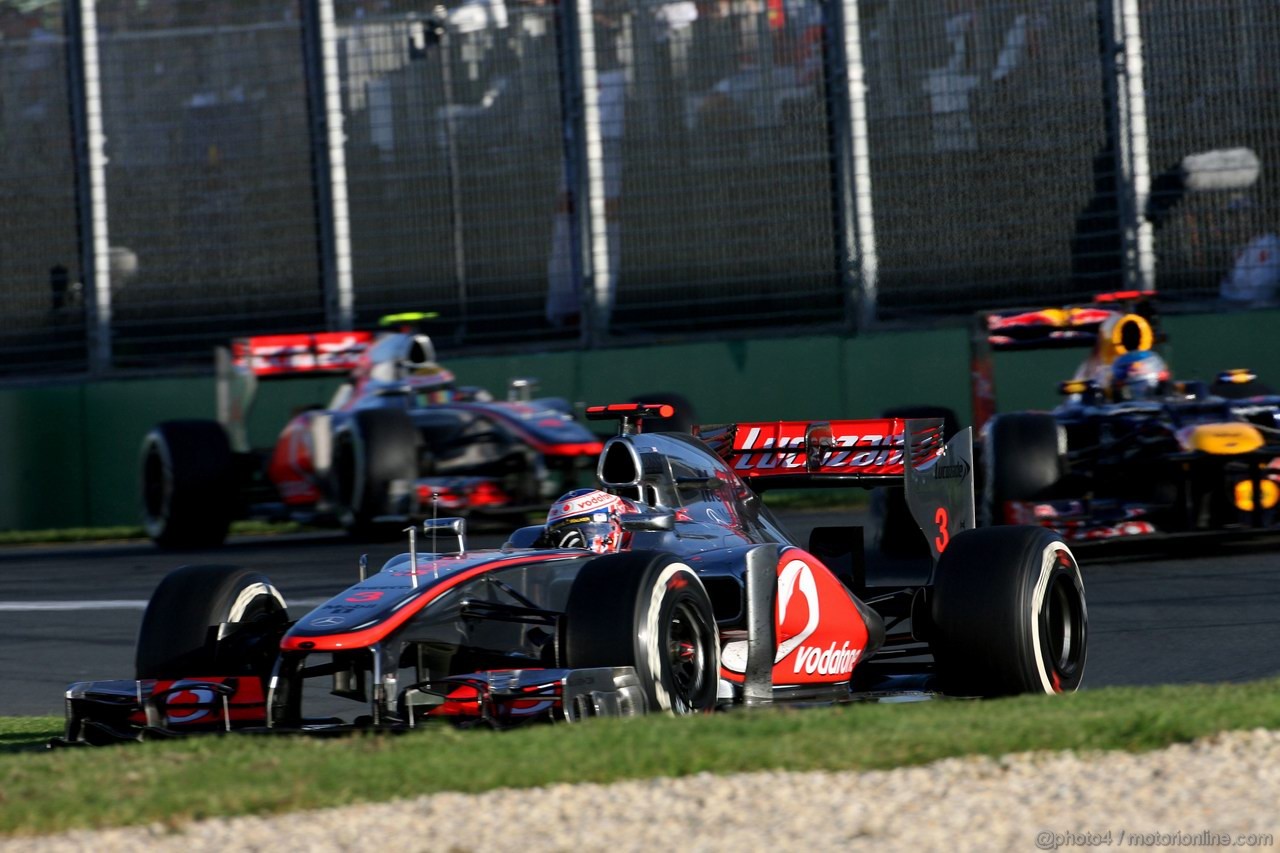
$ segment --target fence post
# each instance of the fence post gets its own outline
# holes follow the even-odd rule
[[[465,341],[468,333],[469,301],[461,167],[457,143],[458,131],[454,110],[456,97],[453,73],[453,44],[447,21],[447,13],[443,6],[433,8],[432,26],[436,29],[437,49],[440,60],[441,83],[445,103],[444,120],[446,139],[446,162],[448,177],[454,275],[460,315],[453,334],[458,343]]]
[[[337,31],[333,0],[300,0],[303,27],[305,74],[307,82],[317,212],[320,262],[323,280],[326,322],[329,329],[351,329],[354,324],[354,297],[347,172],[345,161],[345,138]]]
[[[595,43],[593,0],[565,0],[559,5],[560,55],[565,187],[570,203],[573,278],[581,287],[581,341],[585,348],[599,347],[607,333],[612,307],[611,279],[613,259],[609,252],[605,206],[603,147],[600,122],[598,64]]]
[[[830,134],[831,178],[836,231],[837,265],[846,296],[846,324],[851,329],[865,329],[876,320],[878,292],[878,259],[872,199],[872,177],[869,151],[865,72],[862,56],[857,0],[826,0],[825,64],[827,83],[827,106]]]
[[[107,204],[106,164],[98,33],[96,18],[96,0],[66,0],[65,10],[69,85],[72,119],[81,269],[90,373],[100,375],[110,370],[112,363],[112,299]]]
[[[1126,288],[1150,292],[1155,289],[1154,228],[1145,215],[1151,180],[1144,72],[1144,62],[1139,0],[1099,0],[1098,12],[1101,34],[1102,68],[1107,106],[1107,137],[1115,156],[1118,212],[1121,235],[1123,274]]]

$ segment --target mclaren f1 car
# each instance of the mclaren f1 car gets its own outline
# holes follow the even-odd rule
[[[398,529],[440,509],[453,515],[524,519],[528,510],[541,509],[562,490],[590,477],[590,467],[601,447],[601,439],[572,417],[569,404],[560,398],[533,398],[534,379],[513,380],[506,400],[497,400],[484,389],[458,385],[452,372],[437,362],[431,339],[407,326],[387,330],[275,335],[238,339],[218,352],[218,421],[183,420],[160,423],[145,436],[140,457],[144,527],[155,542],[166,547],[202,547],[220,544],[235,518],[294,519],[316,524],[338,523],[359,537]],[[327,404],[295,413],[269,449],[251,447],[246,422],[261,383],[327,375],[346,377]]]
[[[364,728],[411,729],[435,720],[506,727],[537,720],[569,722],[602,715],[683,714],[784,702],[819,703],[903,695],[991,696],[1072,691],[1080,685],[1087,657],[1087,615],[1081,573],[1063,539],[1039,527],[974,528],[970,430],[944,444],[940,421],[891,419],[730,424],[684,433],[643,431],[644,419],[664,413],[664,405],[619,404],[588,409],[588,416],[621,420],[621,432],[607,440],[598,460],[596,488],[571,491],[553,504],[545,524],[516,529],[502,549],[470,550],[462,519],[436,519],[410,529],[409,549],[370,573],[362,560],[357,582],[306,614],[289,614],[284,594],[263,573],[223,566],[185,566],[164,577],[142,617],[133,679],[75,683],[66,691],[67,727],[62,743],[100,743],[199,732],[340,732]],[[918,583],[877,584],[867,571],[856,527],[817,527],[806,545],[795,540],[761,500],[770,488],[867,487],[900,482],[932,557]],[[318,689],[323,701],[346,704],[351,713],[317,714],[310,707]]]
[[[983,437],[978,453],[984,487],[980,510],[984,523],[1042,524],[1073,540],[1214,532],[1250,532],[1280,528],[1280,399],[1248,369],[1223,370],[1213,382],[1176,380],[1156,350],[1163,339],[1149,293],[1109,294],[1090,304],[1044,309],[1004,311],[980,315],[973,339],[974,412]],[[1065,400],[1053,410],[996,413],[991,351],[1036,349],[1048,347],[1086,347],[1090,351],[1074,375],[1058,386]]]

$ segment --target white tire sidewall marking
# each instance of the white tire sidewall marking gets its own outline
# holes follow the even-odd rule
[[[1062,542],[1056,540],[1043,549],[1040,572],[1033,592],[1029,617],[1032,635],[1032,649],[1038,674],[1043,692],[1050,694],[1057,692],[1046,668],[1042,646],[1044,640],[1041,636],[1039,615],[1043,607],[1049,580],[1058,564],[1058,553],[1065,552],[1072,567],[1072,582],[1082,594],[1082,586],[1078,566],[1070,549]]]
[[[282,612],[286,610],[286,605],[282,596],[274,586],[268,583],[260,582],[255,582],[241,589],[228,610],[226,620],[219,627],[217,640],[221,640],[225,637],[229,625],[242,621],[244,616],[253,600],[261,596],[269,596],[275,599],[280,606]]]
[[[657,640],[660,635],[659,626],[662,602],[671,579],[681,572],[686,573],[694,584],[703,587],[701,580],[689,566],[680,562],[673,562],[664,567],[657,579],[651,586],[645,621],[640,639],[649,672],[653,680],[654,692],[659,706],[657,710],[672,712],[672,698],[668,693],[661,681],[664,652]],[[711,649],[718,649],[718,629],[712,621]],[[708,673],[709,677],[718,677],[718,665],[715,672]]]

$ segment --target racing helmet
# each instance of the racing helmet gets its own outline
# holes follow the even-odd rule
[[[1112,366],[1110,388],[1113,400],[1118,401],[1149,400],[1161,396],[1165,391],[1170,375],[1167,365],[1156,352],[1148,350],[1142,350],[1123,354],[1117,357]]]
[[[567,493],[552,504],[547,517],[544,540],[549,547],[584,548],[600,553],[611,553],[624,549],[631,536],[622,529],[621,514],[637,511],[635,505],[623,498],[596,489],[579,489]]]

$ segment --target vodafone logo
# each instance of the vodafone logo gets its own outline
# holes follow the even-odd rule
[[[851,648],[847,639],[839,648],[833,640],[826,649],[803,644],[817,629],[820,619],[820,604],[816,582],[811,567],[802,560],[792,560],[783,568],[778,580],[778,610],[779,636],[787,634],[788,613],[797,621],[797,617],[805,619],[802,630],[779,645],[775,659],[775,665],[794,652],[794,672],[798,674],[843,675],[851,673],[861,653],[861,648]]]
[[[821,578],[809,562],[799,558],[788,560],[778,571],[776,602],[776,635],[781,641],[776,648],[773,663],[775,684],[813,683],[816,679],[792,676],[826,676],[825,680],[834,681],[835,677],[850,676],[861,657],[862,644],[852,626],[844,623],[845,616],[836,597],[829,601],[839,614],[820,633],[822,622],[821,583],[837,583],[834,578]],[[722,647],[721,664],[730,673],[746,673],[749,648],[748,640],[735,639]],[[829,613],[828,623],[834,618]]]
[[[563,502],[553,506],[548,519],[550,523],[566,516],[583,514],[594,510],[615,507],[620,511],[625,511],[626,505],[623,500],[614,495],[599,491],[593,491],[584,495],[569,498]]]
[[[802,560],[792,560],[783,569],[778,578],[778,612],[779,636],[786,633],[788,609],[794,617],[800,608],[791,606],[793,599],[798,591],[804,601],[807,620],[800,632],[779,644],[775,658],[775,664],[781,661],[804,642],[816,629],[820,620],[820,609],[816,583],[811,568]]]
[[[176,689],[165,698],[167,720],[171,724],[191,723],[209,717],[210,711],[206,708],[194,708],[187,710],[174,709],[173,705],[212,705],[215,700],[215,693],[206,687],[186,687],[186,682],[178,681],[171,686]]]
[[[835,674],[842,675],[851,673],[862,651],[856,648],[850,649],[848,640],[844,642],[842,647],[837,649],[834,640],[826,650],[813,647],[800,647],[796,654],[794,668],[795,673],[818,674]]]

